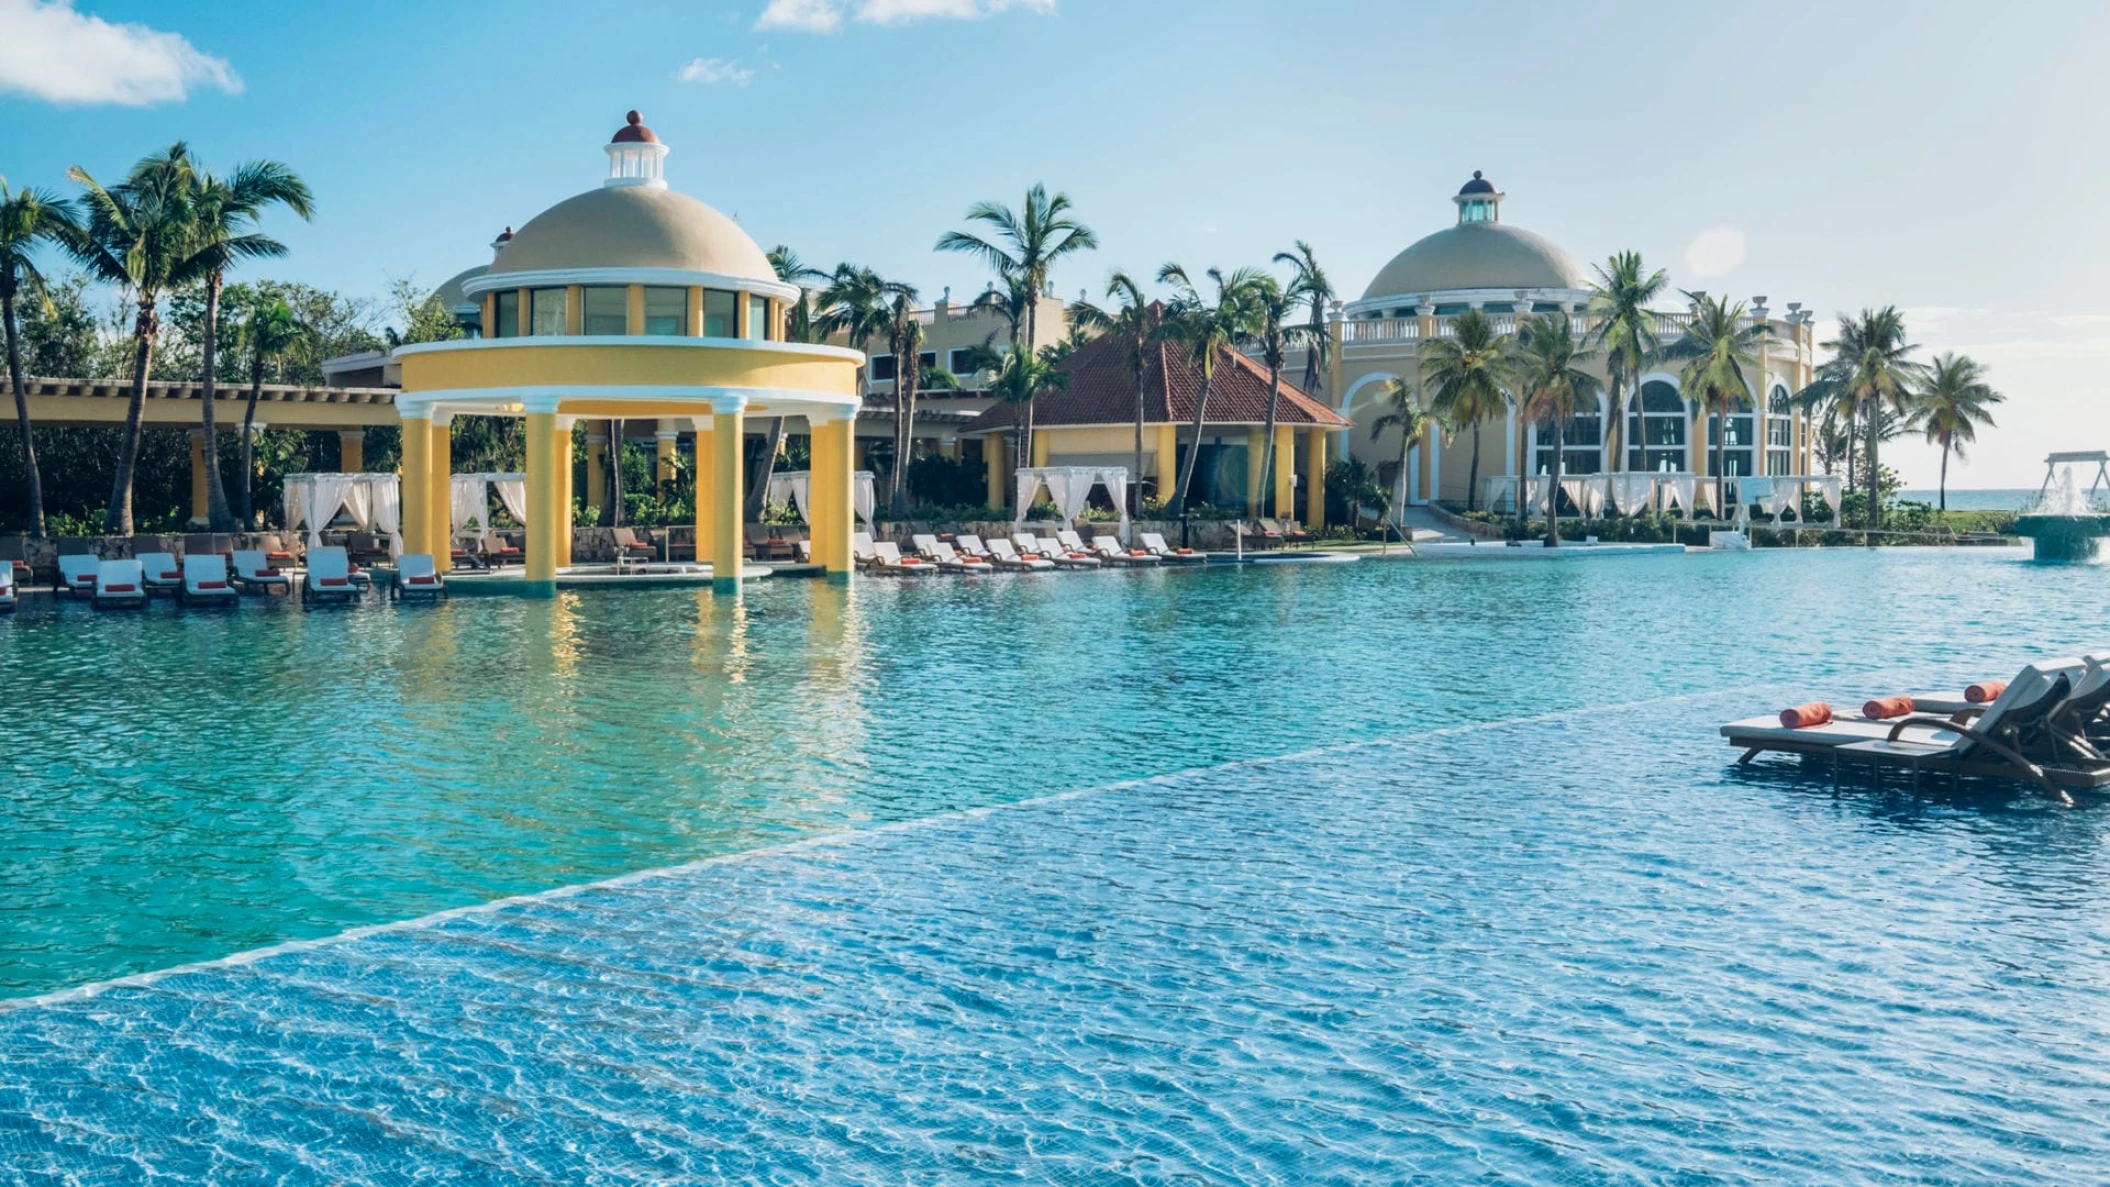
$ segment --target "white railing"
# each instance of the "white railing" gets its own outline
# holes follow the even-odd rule
[[[1420,318],[1387,317],[1346,321],[1342,326],[1341,337],[1345,343],[1384,343],[1414,341],[1424,337]],[[1685,334],[1694,316],[1688,311],[1660,311],[1655,314],[1656,335],[1660,341],[1673,341]],[[1520,315],[1511,311],[1482,310],[1497,334],[1515,334]],[[1596,333],[1601,318],[1585,314],[1572,314],[1570,318],[1573,331],[1579,339]],[[1455,313],[1431,317],[1431,338],[1446,339],[1454,337]],[[1775,345],[1787,345],[1792,342],[1784,327],[1774,338]]]

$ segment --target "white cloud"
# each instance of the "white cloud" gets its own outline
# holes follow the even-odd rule
[[[751,68],[743,67],[733,60],[712,58],[696,58],[687,63],[680,72],[680,81],[705,85],[717,85],[746,86],[753,78],[756,72]]]
[[[832,32],[838,30],[846,18],[861,23],[887,25],[930,19],[979,19],[1016,8],[1042,13],[1054,12],[1057,0],[770,0],[756,23],[756,29],[788,29],[812,32]]]
[[[1732,271],[1743,262],[1746,252],[1745,235],[1736,227],[1720,226],[1701,231],[1685,249],[1684,258],[1689,269],[1698,277],[1707,278],[1722,276]]]
[[[226,61],[201,52],[179,34],[159,31],[139,24],[113,24],[75,11],[70,0],[0,0],[0,91],[13,91],[56,103],[110,103],[139,106],[184,100],[193,86],[211,86],[228,93],[240,93],[243,83]]]

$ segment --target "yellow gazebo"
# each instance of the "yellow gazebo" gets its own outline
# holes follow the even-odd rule
[[[405,549],[448,563],[451,521],[449,432],[457,414],[526,417],[526,579],[529,592],[548,594],[571,555],[572,429],[578,418],[652,418],[662,431],[695,433],[697,558],[711,560],[714,589],[734,589],[741,575],[744,441],[748,416],[805,418],[811,432],[812,557],[833,579],[848,580],[851,564],[853,443],[860,351],[783,340],[786,305],[801,293],[777,279],[766,255],[736,223],[703,203],[668,189],[661,173],[667,150],[633,110],[606,149],[611,167],[602,187],[560,202],[519,228],[486,273],[464,283],[464,293],[481,305],[481,337],[399,347]]]

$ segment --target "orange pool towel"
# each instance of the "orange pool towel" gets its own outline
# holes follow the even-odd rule
[[[1865,703],[1862,710],[1865,717],[1876,720],[1884,720],[1909,715],[1915,711],[1915,704],[1911,696],[1898,695],[1873,699]]]
[[[1830,723],[1833,719],[1832,709],[1827,702],[1813,702],[1783,710],[1779,716],[1783,728],[1794,729],[1807,728]]]
[[[2007,686],[2006,682],[1995,680],[1975,683],[1967,687],[1965,694],[1967,702],[1975,704],[1988,704],[1998,699],[2004,692]]]

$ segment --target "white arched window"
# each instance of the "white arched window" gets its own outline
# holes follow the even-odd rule
[[[1756,429],[1754,411],[1748,399],[1739,401],[1728,417],[1728,435],[1720,439],[1722,473],[1727,476],[1744,476],[1753,474],[1754,452],[1756,445]],[[1721,430],[1722,416],[1711,412],[1708,418],[1708,466],[1714,465],[1713,456]]]
[[[1783,476],[1793,473],[1792,429],[1793,413],[1790,394],[1784,385],[1775,384],[1769,391],[1765,425],[1766,474],[1770,476]]]
[[[1687,470],[1687,414],[1685,401],[1672,384],[1661,379],[1643,383],[1637,410],[1629,414],[1627,435],[1628,469],[1636,471]]]
[[[1564,471],[1569,474],[1595,474],[1603,468],[1603,416],[1593,397],[1578,401],[1577,415],[1566,423],[1563,434]],[[1540,424],[1535,431],[1532,470],[1533,474],[1554,472],[1553,457],[1553,435],[1550,425]]]

